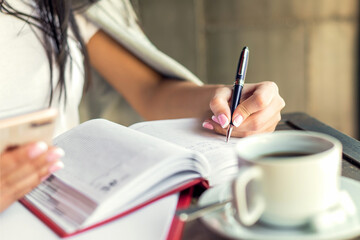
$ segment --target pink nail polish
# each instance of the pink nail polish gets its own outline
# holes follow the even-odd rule
[[[235,118],[233,122],[234,126],[236,127],[240,126],[240,125],[243,121],[243,117],[240,115],[239,115],[236,117]]]
[[[60,148],[57,148],[53,150],[47,155],[47,160],[48,162],[52,162],[64,156],[65,152]]]
[[[47,178],[51,176],[51,174],[49,174],[45,176],[41,179],[41,182],[45,181]]]
[[[216,116],[213,115],[211,118],[213,121],[219,124],[220,124]]]
[[[53,173],[63,168],[64,168],[64,164],[60,161],[57,162],[49,168],[49,173]]]
[[[35,158],[44,153],[48,148],[47,144],[45,142],[39,141],[41,142],[38,142],[31,147],[28,153],[28,156],[31,158]]]
[[[202,126],[207,129],[212,130],[215,128],[208,122],[203,122]]]
[[[225,114],[222,114],[218,116],[218,119],[220,124],[222,128],[226,128],[228,126],[229,122],[229,121]]]

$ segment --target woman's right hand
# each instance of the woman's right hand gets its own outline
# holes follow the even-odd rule
[[[267,81],[254,84],[245,84],[243,90],[239,105],[235,110],[232,117],[229,103],[231,99],[232,91],[230,87],[224,87],[218,88],[210,103],[210,107],[214,115],[211,119],[208,119],[203,122],[203,127],[214,131],[221,134],[226,135],[227,130],[231,119],[235,127],[232,133],[232,136],[237,137],[244,137],[260,133],[269,132],[273,132],[281,118],[281,110],[285,107],[285,103],[282,97],[280,96],[278,87],[274,82]]]
[[[62,149],[50,146],[43,142],[36,142],[17,147],[13,149],[6,150],[0,154],[0,213],[14,202],[21,198],[49,176],[52,173],[64,167],[63,163],[59,159],[64,155],[64,151]]]

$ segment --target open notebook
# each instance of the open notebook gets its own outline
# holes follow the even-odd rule
[[[159,198],[187,188],[204,180],[212,186],[232,179],[236,173],[238,168],[237,160],[233,149],[236,139],[232,139],[230,143],[225,143],[225,137],[202,129],[200,123],[193,119],[187,119],[152,121],[135,124],[128,128],[102,119],[87,121],[54,139],[54,144],[64,149],[67,155],[63,158],[65,168],[57,172],[41,184],[24,198],[23,203],[43,218],[47,224],[61,236],[68,236],[104,223],[133,211]]]

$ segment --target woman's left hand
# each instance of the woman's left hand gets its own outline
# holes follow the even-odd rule
[[[232,119],[234,126],[231,136],[242,137],[264,132],[271,132],[275,130],[276,126],[281,119],[280,111],[285,107],[285,103],[279,92],[277,85],[273,82],[262,82],[255,84],[245,84],[241,95],[240,103],[233,113]],[[214,114],[211,119],[208,119],[203,122],[203,127],[214,131],[221,134],[225,135],[230,122],[231,112],[229,105],[232,93],[231,87],[221,87],[216,90],[215,94],[210,103],[211,110]]]

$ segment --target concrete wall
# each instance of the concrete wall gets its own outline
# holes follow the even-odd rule
[[[347,134],[356,136],[358,123],[356,112],[360,109],[356,104],[357,65],[358,29],[358,0],[190,0],[132,0],[137,10],[145,32],[156,46],[185,65],[207,83],[221,83],[232,84],[237,59],[243,46],[247,45],[250,49],[250,59],[246,82],[257,82],[267,80],[275,81],[280,86],[280,92],[287,104],[283,112],[303,111]]]

